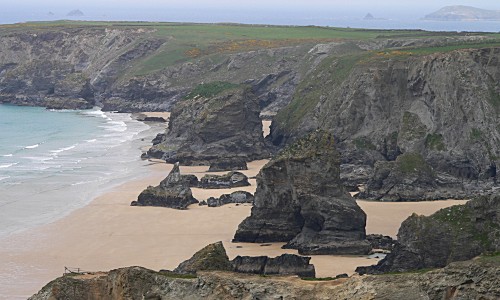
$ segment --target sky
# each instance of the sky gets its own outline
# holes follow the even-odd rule
[[[295,25],[350,26],[351,22],[361,20],[368,12],[376,17],[396,21],[416,21],[446,5],[467,5],[487,9],[500,10],[500,0],[338,0],[258,0],[248,1],[226,0],[89,0],[82,1],[72,0],[0,0],[0,23],[8,23],[30,21],[38,21],[60,19],[68,19],[67,14],[70,10],[80,9],[86,16],[79,19],[95,20],[181,21],[186,22],[226,22]],[[357,22],[351,24],[357,27]]]

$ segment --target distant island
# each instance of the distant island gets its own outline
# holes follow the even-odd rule
[[[73,10],[68,13],[67,16],[74,16],[72,17],[79,16],[84,16],[84,14],[81,10],[77,9],[75,10]]]
[[[365,20],[371,21],[374,20],[387,20],[383,18],[378,18],[374,17],[371,13],[367,13],[367,15],[362,19]]]
[[[426,20],[449,21],[500,21],[500,11],[488,10],[478,8],[469,6],[456,5],[458,6],[446,6],[435,12],[425,16],[423,19]]]

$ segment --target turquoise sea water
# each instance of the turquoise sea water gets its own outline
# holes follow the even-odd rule
[[[97,109],[84,111],[52,111],[40,108],[0,105],[0,239],[13,233],[51,222],[66,215],[75,209],[83,206],[106,189],[146,173],[143,162],[139,159],[141,152],[139,148],[148,144],[153,133],[150,127],[144,123],[133,120],[129,114],[105,113]]]

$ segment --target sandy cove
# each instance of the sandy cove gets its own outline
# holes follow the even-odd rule
[[[136,199],[138,194],[148,185],[157,185],[167,174],[173,166],[162,163],[153,162],[143,167],[151,169],[151,175],[147,178],[124,184],[97,198],[85,207],[60,220],[48,225],[12,236],[0,243],[7,246],[0,248],[0,270],[12,270],[13,265],[23,274],[19,279],[13,278],[14,274],[6,274],[2,272],[0,279],[0,291],[10,299],[33,294],[46,283],[62,274],[65,266],[76,267],[90,271],[107,270],[120,267],[138,265],[157,270],[162,269],[171,269],[206,245],[219,240],[223,241],[231,259],[238,255],[263,255],[276,256],[282,253],[296,253],[296,251],[280,249],[281,244],[262,246],[258,244],[232,244],[231,240],[239,223],[250,214],[251,205],[229,205],[218,208],[201,207],[194,205],[183,211],[166,208],[152,207],[131,207],[130,202]],[[367,232],[385,234],[395,236],[401,222],[413,212],[428,215],[441,208],[466,201],[442,201],[411,203],[382,203],[357,201],[368,215]],[[318,277],[334,276],[341,273],[353,273],[355,266],[375,263],[376,259],[369,259],[365,257],[331,256],[314,256],[311,262],[315,264]],[[194,196],[201,201],[211,196],[218,196],[231,190],[211,190],[193,189]],[[208,167],[180,167],[183,174],[194,174],[201,178]],[[267,160],[251,162],[248,171],[243,171],[249,176],[255,176]],[[252,186],[241,189],[251,192],[255,192],[255,180],[250,180]]]
[[[97,271],[137,265],[156,270],[173,268],[209,243],[223,240],[230,259],[238,255],[266,255],[274,257],[284,253],[298,253],[293,250],[284,250],[280,248],[282,244],[258,244],[230,243],[240,222],[250,214],[251,205],[228,205],[218,208],[194,205],[183,211],[157,207],[131,207],[130,202],[137,199],[138,194],[149,185],[158,185],[166,176],[173,166],[157,161],[143,162],[150,175],[146,178],[129,182],[115,188],[94,200],[88,205],[53,223],[17,234],[0,241],[0,299],[24,299],[38,291],[42,286],[63,273],[65,267],[77,267],[87,271]],[[357,202],[368,215],[367,233],[379,233],[395,237],[401,222],[414,212],[428,215],[444,207],[466,202],[449,200],[445,201],[403,203]],[[352,256],[313,256],[312,261],[316,268],[318,277],[334,276],[341,273],[353,273],[356,266],[374,264],[378,260]],[[193,193],[198,200],[205,200],[209,197],[240,190],[255,192],[256,184],[255,179],[250,179],[251,186],[242,188],[230,189],[206,190],[194,188]],[[249,170],[243,172],[250,177],[254,177],[268,160],[261,160],[248,163]],[[201,179],[209,167],[181,167],[182,174],[194,174]],[[264,135],[268,135],[270,122],[264,121]],[[168,117],[164,112],[150,115]]]

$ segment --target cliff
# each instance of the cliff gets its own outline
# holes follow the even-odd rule
[[[499,70],[500,48],[485,45],[484,48],[455,49],[451,47],[404,48],[400,50],[360,52],[347,55],[331,55],[323,60],[298,87],[292,102],[276,116],[272,126],[272,139],[276,145],[283,145],[318,128],[332,132],[339,142],[339,147],[342,157],[342,177],[347,185],[354,186],[371,181],[362,196],[369,199],[400,200],[463,198],[479,193],[486,193],[496,185],[500,132],[497,123],[500,104],[500,74]],[[396,164],[376,164],[376,162],[395,162]],[[402,154],[408,154],[405,159],[396,159]],[[419,186],[417,190],[411,191],[411,185]],[[428,171],[420,172],[425,165]],[[396,185],[403,193],[397,193]]]
[[[500,295],[500,286],[497,281],[500,270],[500,262],[498,257],[486,257],[477,260],[451,264],[443,269],[420,273],[405,273],[392,275],[366,276],[354,276],[350,278],[324,281],[307,281],[291,277],[260,276],[225,272],[200,272],[195,276],[185,276],[153,271],[138,267],[132,267],[114,270],[107,272],[81,275],[75,274],[63,276],[49,283],[29,300],[68,299],[194,299],[274,299],[278,298],[287,299],[382,299],[390,300],[407,299],[498,299]]]

